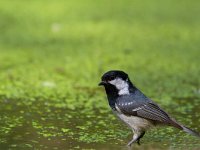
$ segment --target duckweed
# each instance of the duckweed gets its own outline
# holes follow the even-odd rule
[[[107,102],[104,90],[97,86],[101,76],[106,71],[112,69],[120,69],[128,72],[133,82],[137,86],[180,122],[200,132],[200,115],[199,111],[200,99],[200,58],[199,44],[200,34],[200,9],[199,1],[195,0],[187,1],[170,0],[164,1],[149,0],[124,2],[120,1],[95,1],[89,0],[78,2],[70,0],[66,1],[17,1],[1,1],[0,10],[0,125],[0,149],[97,149],[122,149],[132,137],[131,131],[112,114]],[[141,141],[141,146],[134,145],[134,149],[186,149],[199,149],[200,145],[199,139],[169,127],[150,130]]]

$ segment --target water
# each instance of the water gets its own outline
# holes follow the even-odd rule
[[[98,106],[96,109],[95,106],[79,106],[69,109],[68,105],[61,105],[55,104],[49,100],[37,99],[32,101],[26,100],[11,100],[2,98],[0,102],[1,117],[0,135],[1,136],[0,143],[0,149],[4,150],[9,149],[54,149],[98,149],[105,150],[110,149],[123,150],[128,149],[126,145],[132,136],[131,131],[120,121],[114,116],[108,107]],[[164,150],[171,149],[200,149],[200,140],[187,134],[169,127],[165,128],[154,129],[148,132],[141,141],[141,145],[134,144],[133,149],[143,149],[147,150],[156,149],[160,149]],[[173,105],[167,105],[167,111],[174,116],[177,120],[194,129],[200,131],[199,125],[200,121],[199,106],[199,98],[173,98]]]

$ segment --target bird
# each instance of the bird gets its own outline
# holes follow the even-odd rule
[[[132,140],[128,142],[127,146],[131,147],[132,143],[138,143],[140,146],[140,140],[145,134],[145,132],[154,127],[159,126],[170,126],[184,131],[196,137],[200,138],[200,134],[197,132],[185,126],[178,122],[174,119],[158,105],[149,98],[144,94],[133,84],[129,78],[128,74],[123,71],[119,70],[111,70],[105,73],[104,73],[98,86],[104,86],[106,93],[109,105],[113,112],[117,116],[131,128],[133,132]]]

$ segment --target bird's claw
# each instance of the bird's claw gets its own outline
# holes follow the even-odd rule
[[[137,141],[138,146],[139,145],[141,145],[140,142],[139,138]]]

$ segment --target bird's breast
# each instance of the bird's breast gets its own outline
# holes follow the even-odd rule
[[[154,126],[152,122],[146,119],[140,117],[134,116],[130,115],[132,116],[128,116],[124,114],[120,111],[118,107],[116,107],[116,111],[113,112],[124,122],[132,129],[135,131],[139,131],[143,130],[144,131]]]

